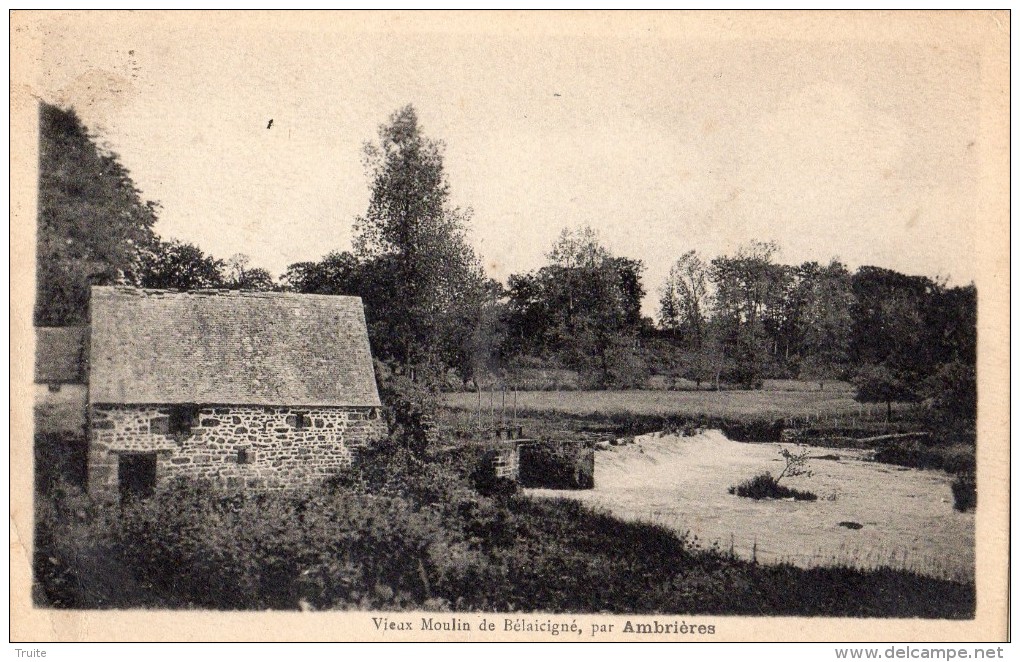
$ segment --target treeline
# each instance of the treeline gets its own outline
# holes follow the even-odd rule
[[[820,381],[839,379],[856,381],[859,399],[887,403],[933,397],[940,407],[973,419],[976,407],[977,296],[973,284],[956,288],[924,276],[910,276],[879,267],[863,266],[852,273],[836,259],[825,265],[814,262],[786,266],[774,260],[779,248],[773,243],[754,242],[730,255],[707,260],[694,251],[682,255],[674,265],[660,296],[660,325],[650,346],[654,364],[670,375],[694,381],[739,384],[752,388],[765,378],[794,378]]]
[[[74,112],[42,104],[37,325],[84,324],[89,285],[119,283],[156,288],[192,289],[214,287],[362,296],[375,357],[418,382],[468,387],[484,383],[524,384],[529,373],[560,369],[578,374],[581,388],[643,388],[652,376],[672,387],[753,388],[768,378],[856,381],[860,399],[890,403],[929,397],[955,415],[973,419],[976,403],[976,288],[948,287],[946,283],[868,265],[852,272],[839,262],[781,265],[776,244],[753,242],[730,255],[709,258],[692,250],[679,256],[659,294],[657,321],[642,316],[644,264],[640,260],[611,254],[591,228],[565,229],[546,255],[548,263],[535,271],[510,276],[505,285],[485,277],[480,260],[465,237],[473,212],[453,207],[443,163],[443,144],[424,135],[411,105],[396,111],[364,150],[372,189],[366,212],[355,220],[354,249],[291,265],[277,280],[240,253],[225,261],[208,255],[192,244],[158,238],[153,229],[159,206],[143,199],[115,154],[98,148]]]

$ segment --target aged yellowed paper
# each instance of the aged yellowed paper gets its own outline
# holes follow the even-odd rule
[[[19,641],[1000,641],[1006,637],[1009,513],[1009,13],[1004,11],[714,12],[20,12],[11,14],[11,640]],[[292,268],[359,245],[357,218],[373,218],[362,147],[390,117],[392,128],[411,117],[442,142],[452,202],[469,222],[468,240],[487,277],[505,287],[514,275],[539,272],[548,259],[575,267],[549,247],[585,239],[581,227],[593,228],[614,255],[642,260],[646,295],[634,315],[661,323],[660,297],[677,259],[690,249],[712,256],[779,254],[783,265],[840,260],[852,269],[876,265],[950,288],[974,285],[977,295],[977,510],[920,525],[916,557],[900,559],[974,584],[973,618],[855,618],[728,615],[734,611],[568,613],[459,611],[449,600],[428,611],[313,610],[236,611],[54,608],[33,592],[33,400],[46,390],[35,362],[37,335],[37,230],[40,187],[40,105],[75,111],[102,148],[116,153],[146,200],[158,201],[154,231],[230,261],[235,279],[258,270],[304,294]],[[144,317],[134,299],[110,289],[91,294],[111,311],[93,321],[93,375],[116,375],[88,385],[95,440],[98,404],[128,407],[162,401],[175,374],[183,385],[205,378],[167,359],[156,374],[100,366],[159,347],[161,331],[174,325],[209,330],[206,321],[251,300],[251,317],[292,316],[275,338],[293,356],[356,352],[375,328],[372,314],[344,342],[320,343],[312,320],[362,314],[288,293],[223,295],[225,304],[206,298],[177,315],[162,307],[170,295],[147,301],[145,341],[127,342],[117,324]],[[318,424],[319,403],[349,405],[346,421],[380,422],[371,360],[383,351],[374,341],[337,395],[335,384],[304,392],[293,382],[259,376],[247,390],[225,376],[203,403],[291,407],[276,421],[284,437]],[[888,512],[866,521],[837,521],[842,503],[835,491],[813,511],[831,513],[833,532],[807,537],[809,552],[836,555],[828,541],[857,527],[874,544],[867,562],[883,566],[899,532],[879,537]],[[473,386],[449,397],[478,421],[507,417],[507,392],[475,376]],[[195,427],[219,425],[250,428],[246,412],[195,410]],[[707,504],[698,519],[726,548],[727,513]],[[945,522],[944,537],[963,541],[961,555],[937,558],[935,532]],[[601,457],[659,451],[652,443],[594,454],[596,486]],[[772,562],[788,560],[800,549],[776,537]],[[92,449],[91,484],[118,485],[116,475],[95,473],[99,455]],[[682,466],[705,472],[741,459],[721,457]],[[245,445],[230,460],[240,466],[262,458]],[[247,353],[217,357],[239,376]],[[146,474],[121,453],[119,471]],[[790,349],[764,349],[789,367]],[[918,472],[915,499],[934,478]],[[593,505],[626,510],[595,492]],[[117,341],[100,350],[100,327]],[[222,339],[247,324],[240,313]],[[770,561],[755,537],[754,560]],[[631,519],[656,521],[651,506]],[[534,388],[535,401],[554,398]],[[888,481],[908,479],[889,469]]]

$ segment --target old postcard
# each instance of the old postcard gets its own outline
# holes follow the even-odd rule
[[[937,12],[19,12],[11,14],[11,641],[902,641],[1003,641],[1007,635],[1009,435],[1009,12]]]

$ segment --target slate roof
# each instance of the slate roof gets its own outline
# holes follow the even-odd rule
[[[35,360],[35,373],[34,382],[39,383],[83,383],[85,378],[85,342],[87,327],[37,327],[35,331],[36,335]]]
[[[359,297],[214,290],[187,292],[110,287],[92,287],[91,370],[89,395],[91,403],[127,404],[191,403],[302,406],[380,406],[362,303]]]

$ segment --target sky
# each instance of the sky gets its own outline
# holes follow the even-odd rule
[[[160,203],[159,235],[189,241],[221,259],[242,252],[277,276],[290,264],[351,247],[353,219],[367,208],[370,184],[362,162],[363,146],[395,110],[409,103],[415,106],[425,135],[445,142],[445,162],[453,204],[472,210],[469,236],[490,275],[504,282],[509,274],[539,268],[561,228],[591,225],[613,253],[645,261],[646,314],[651,314],[672,262],[691,249],[711,259],[753,240],[777,241],[782,263],[840,259],[853,269],[866,263],[966,284],[975,278],[980,62],[977,52],[949,41],[903,44],[877,38],[774,38],[753,29],[739,41],[719,32],[678,29],[556,30],[528,33],[509,20],[503,29],[470,30],[436,21],[386,30],[357,15],[304,17],[300,22],[120,15],[51,17],[40,30],[34,90],[45,101],[74,108],[101,143],[117,153],[146,198]]]

